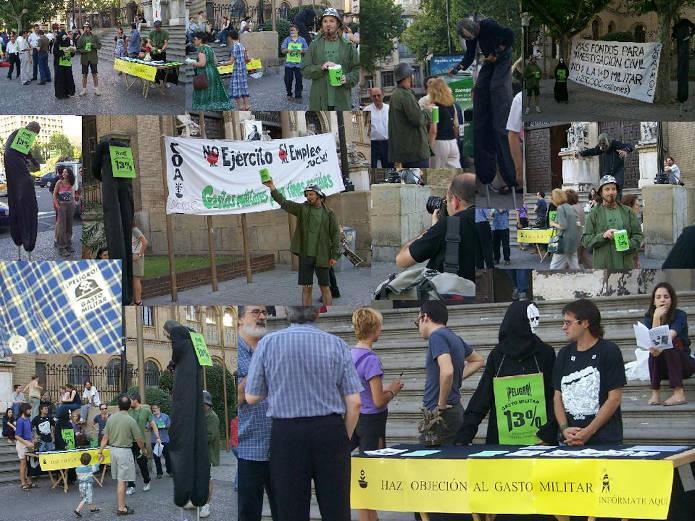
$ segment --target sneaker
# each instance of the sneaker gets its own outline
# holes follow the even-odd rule
[[[79,94],[79,96],[85,96],[87,94],[87,90],[85,89],[83,89]]]
[[[539,106],[536,106],[535,109],[537,113],[541,113],[541,110]]]
[[[95,88],[95,95],[100,96],[101,94],[100,90],[99,88]]]
[[[151,486],[151,484],[150,483],[146,483],[143,488],[143,492],[144,491],[146,492],[150,490]]]
[[[76,516],[76,517],[80,518],[78,517],[82,517],[82,515],[79,511],[75,510],[74,512]]]
[[[189,500],[186,505],[184,505],[183,509],[193,509],[197,508],[192,504],[193,503]]]
[[[135,488],[133,487],[128,487],[126,491],[126,495],[133,495],[135,492]]]
[[[205,504],[200,510],[200,514],[199,514],[201,518],[206,518],[210,516],[210,506],[209,504]]]

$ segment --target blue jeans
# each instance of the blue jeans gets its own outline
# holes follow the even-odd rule
[[[33,69],[32,81],[37,79],[38,69],[39,64],[38,63],[38,54],[39,54],[37,49],[32,49]]]
[[[226,44],[227,42],[227,36],[229,31],[225,29],[225,30],[220,31],[219,34],[218,41],[221,43]]]
[[[51,82],[51,73],[48,62],[48,52],[38,52],[38,64],[41,82]]]
[[[74,410],[82,408],[81,407],[81,405],[77,404],[61,404],[58,408],[56,414],[57,418],[61,416],[62,411],[67,410],[71,412]]]
[[[293,79],[295,84],[295,98],[300,99],[302,98],[303,84],[301,69],[300,67],[287,67],[286,65],[284,72],[284,81],[286,88],[286,92],[288,96],[292,96],[292,87]]]
[[[52,442],[45,442],[41,441],[39,447],[39,452],[54,451],[55,449],[55,444]]]
[[[381,161],[381,168],[392,168],[393,164],[388,160],[388,140],[371,140],[371,168],[378,168],[378,162]]]

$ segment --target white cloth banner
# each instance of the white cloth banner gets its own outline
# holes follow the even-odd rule
[[[276,187],[287,199],[299,202],[305,201],[304,187],[311,184],[318,185],[327,196],[344,190],[334,135],[329,133],[299,138],[283,139],[268,141],[232,141],[189,138],[165,137],[168,194],[167,203],[167,214],[177,213],[200,215],[218,215],[247,213],[271,210],[280,208],[270,197],[270,190],[261,183],[261,170],[266,169]]]
[[[569,67],[570,71],[569,79],[577,83],[602,91],[646,102],[652,103],[656,89],[658,69],[662,44],[653,42],[645,43],[580,40],[573,41]]]

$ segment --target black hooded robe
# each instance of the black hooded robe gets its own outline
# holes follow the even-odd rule
[[[672,38],[676,40],[677,48],[677,99],[680,104],[686,102],[689,96],[689,86],[688,82],[689,68],[690,44],[692,35],[695,33],[695,25],[688,19],[682,18],[673,26]]]
[[[695,269],[695,224],[685,228],[678,238],[671,251],[662,265],[662,269]]]
[[[563,102],[568,103],[568,94],[567,83],[569,75],[569,70],[567,66],[563,61],[556,66],[554,73],[555,82],[554,87],[554,97],[557,103]]]
[[[102,182],[102,200],[105,232],[107,243],[109,259],[122,259],[122,293],[123,305],[129,305],[132,301],[132,226],[134,214],[134,205],[131,179],[113,177],[109,146],[129,147],[125,142],[106,136],[98,144],[95,153],[92,172],[95,178]]]
[[[32,156],[31,152],[24,154],[10,147],[18,131],[17,129],[9,135],[5,144],[4,155],[4,166],[7,180],[8,202],[10,217],[10,231],[13,242],[18,246],[23,246],[26,252],[31,252],[35,249],[38,227],[38,207],[33,179],[29,172],[29,162],[38,168],[40,163]]]
[[[552,374],[556,356],[554,349],[532,333],[527,314],[527,309],[531,301],[518,301],[512,303],[508,308],[499,330],[499,342],[490,353],[486,362],[485,368],[478,385],[466,408],[463,424],[456,437],[456,444],[470,444],[475,436],[480,424],[486,416],[488,417],[487,444],[498,445],[499,441],[493,384],[493,378],[537,373],[539,368],[543,375],[545,392],[547,423],[540,428],[537,435],[543,442],[553,445],[557,444],[558,428],[554,415],[553,402],[554,393]]]
[[[64,99],[75,95],[75,85],[73,76],[72,67],[66,67],[60,66],[59,61],[64,54],[64,49],[70,46],[71,42],[67,33],[63,31],[57,33],[52,45],[54,69],[54,89],[55,97],[59,99]]]
[[[195,506],[202,506],[208,502],[208,486],[210,478],[210,466],[207,441],[207,426],[203,403],[203,381],[202,368],[199,364],[190,337],[190,330],[182,325],[172,329],[170,333],[172,342],[172,363],[174,367],[174,381],[172,395],[170,442],[168,449],[175,472],[174,477],[174,503],[181,508],[190,500]]]

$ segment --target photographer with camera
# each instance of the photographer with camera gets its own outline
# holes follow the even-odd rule
[[[407,268],[429,259],[427,268],[444,273],[446,265],[458,264],[456,272],[459,276],[475,282],[475,268],[483,268],[482,248],[475,222],[475,175],[465,173],[454,176],[447,191],[446,198],[439,203],[437,208],[432,207],[436,200],[430,198],[428,211],[433,214],[433,225],[416,238],[406,243],[396,256],[396,263],[399,268]],[[452,236],[447,229],[448,214],[459,219],[458,237]],[[447,242],[458,241],[458,257],[445,259]]]

